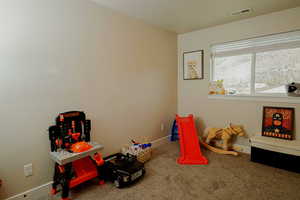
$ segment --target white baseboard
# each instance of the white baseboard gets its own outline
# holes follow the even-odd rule
[[[154,148],[166,143],[170,137],[172,135],[168,135],[163,137],[162,137],[151,142]],[[241,150],[238,150],[238,152],[249,154],[251,153],[251,147],[249,146],[237,144],[234,144],[234,147],[236,147]]]
[[[163,137],[162,137],[150,142],[151,143],[153,148],[155,148],[159,146],[167,143],[169,138],[170,138],[170,135],[168,135]]]
[[[11,197],[6,199],[7,200],[50,200],[51,198],[50,191],[52,182],[48,182],[48,183],[41,185],[37,187],[31,189],[22,193]]]
[[[251,147],[249,146],[237,144],[235,144],[232,146],[239,148],[240,149],[239,152],[249,154],[251,154]]]
[[[151,142],[154,148],[166,143],[170,137],[172,135],[167,135],[169,136],[165,136],[155,140]],[[251,147],[249,146],[237,144],[234,144],[234,147],[237,147],[239,149],[238,152],[249,154],[251,153]]]

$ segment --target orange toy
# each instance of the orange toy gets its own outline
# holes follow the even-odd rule
[[[86,151],[92,148],[92,146],[87,143],[82,141],[83,142],[78,142],[72,145],[71,147],[71,151],[75,153],[78,153]]]

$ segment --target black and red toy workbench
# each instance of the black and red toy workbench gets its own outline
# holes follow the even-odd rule
[[[90,142],[91,121],[86,119],[85,114],[79,111],[74,111],[70,112],[62,113],[56,118],[56,125],[49,127],[49,138],[51,142],[51,148],[50,157],[55,162],[55,166],[51,193],[54,195],[61,191],[62,200],[69,200],[69,190],[86,181],[96,178],[98,178],[100,184],[104,184],[103,178],[100,172],[100,167],[104,162],[98,151],[102,149],[102,145],[96,143]]]

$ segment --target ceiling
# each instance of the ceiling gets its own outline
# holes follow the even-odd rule
[[[223,24],[235,21],[260,15],[291,8],[300,6],[300,0],[92,0],[104,6],[108,7],[126,14],[127,15],[143,20],[144,22],[159,26],[168,30],[180,33],[184,33],[221,24]],[[244,9],[247,8],[252,8],[253,12],[247,14],[236,16],[232,16],[231,13],[238,10]]]

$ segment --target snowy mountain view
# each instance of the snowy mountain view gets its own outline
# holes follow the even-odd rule
[[[255,92],[258,94],[284,94],[286,93],[284,85],[293,82],[300,82],[300,48],[295,48],[293,49],[288,49],[264,52],[256,54],[255,71]],[[224,86],[227,91],[235,91],[235,94],[249,95],[251,90],[251,66],[252,54],[245,55],[241,55],[228,57],[215,57],[214,80],[224,80]]]

